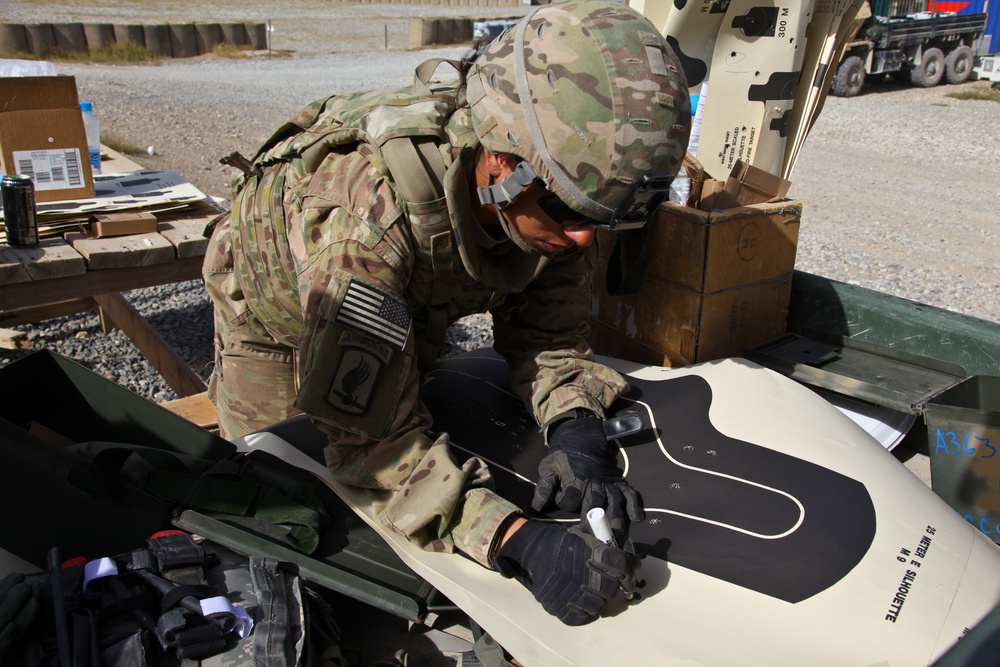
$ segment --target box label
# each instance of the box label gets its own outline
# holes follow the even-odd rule
[[[37,191],[55,190],[82,187],[84,183],[81,165],[81,156],[78,148],[61,148],[59,149],[12,151],[17,173],[30,176]]]

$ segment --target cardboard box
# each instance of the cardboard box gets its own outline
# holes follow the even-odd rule
[[[620,297],[609,296],[606,289],[606,267],[615,241],[610,232],[600,232],[601,259],[595,277],[591,343],[597,353],[627,358],[640,362],[676,366],[736,355],[785,331],[802,204],[788,199],[714,212],[708,212],[667,202],[660,207],[651,225],[649,258],[644,280],[637,294]]]
[[[37,203],[76,198],[90,198],[95,195],[94,184],[89,162],[86,135],[81,114],[75,78],[71,76],[50,76],[46,77],[0,77],[0,166],[4,175],[19,173],[33,176]]]
[[[651,235],[647,274],[704,293],[713,293],[722,290],[786,277],[793,271],[801,216],[801,202],[784,200],[777,202],[738,207],[722,211],[708,212],[668,202],[662,205],[655,216]]]
[[[94,237],[101,238],[138,234],[153,233],[157,231],[157,218],[153,213],[146,211],[123,212],[93,215],[91,226],[91,232]]]

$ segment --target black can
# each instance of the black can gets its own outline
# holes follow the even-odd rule
[[[3,208],[7,242],[13,246],[29,246],[38,244],[38,228],[34,188],[30,177],[22,175],[5,175],[0,182],[0,193]]]

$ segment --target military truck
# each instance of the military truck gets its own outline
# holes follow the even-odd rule
[[[858,96],[865,84],[883,80],[888,75],[916,86],[929,87],[937,85],[943,81],[952,84],[964,83],[972,73],[975,62],[975,44],[985,29],[987,18],[985,13],[962,15],[954,13],[919,10],[927,8],[926,0],[869,0],[861,10],[869,14],[860,27],[855,39],[847,43],[831,88],[832,95],[847,97]],[[933,10],[937,3],[933,2],[929,6]]]

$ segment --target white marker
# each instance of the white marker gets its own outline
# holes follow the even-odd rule
[[[594,536],[613,548],[619,548],[613,534],[605,512],[602,508],[596,507],[587,512],[586,517],[593,532]]]
[[[592,509],[587,512],[586,517],[595,537],[613,548],[618,549],[619,547],[611,529],[610,524],[603,509],[598,507]],[[629,592],[623,588],[622,590],[627,600],[632,601],[636,594]]]

